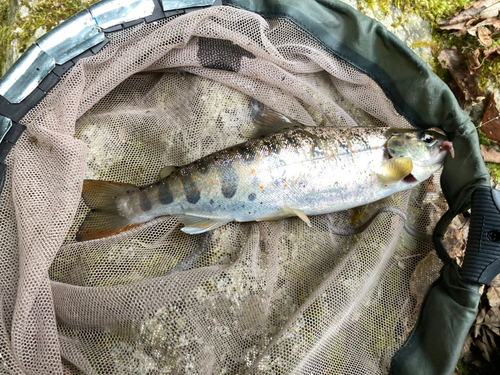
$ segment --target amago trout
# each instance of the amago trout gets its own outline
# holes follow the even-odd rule
[[[254,105],[257,135],[272,131],[278,132],[231,147],[204,157],[181,168],[173,169],[170,174],[156,183],[143,187],[113,182],[85,180],[83,186],[83,198],[91,210],[75,236],[78,241],[102,238],[118,233],[164,215],[175,215],[184,225],[183,231],[190,234],[204,233],[232,221],[242,222],[272,220],[297,216],[309,224],[308,216],[329,213],[364,205],[413,187],[428,178],[442,166],[448,149],[452,151],[451,142],[437,132],[374,127],[364,128],[307,127],[298,125],[271,110],[261,111],[260,105]]]

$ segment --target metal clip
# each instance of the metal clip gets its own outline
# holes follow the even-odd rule
[[[23,54],[0,80],[0,94],[11,103],[18,104],[29,95],[50,72],[55,66],[55,60],[38,46],[34,44]]]
[[[4,116],[1,116],[0,114],[0,141],[1,143],[5,136],[12,126],[12,120]]]
[[[153,0],[104,0],[90,6],[90,12],[99,26],[104,29],[120,24],[148,17],[152,15],[155,7],[155,4]]]
[[[95,21],[88,10],[83,10],[78,13],[40,38],[37,42],[41,49],[54,58],[57,64],[63,64],[103,41],[105,36],[101,29],[97,26]]]
[[[194,7],[198,7],[211,6],[214,2],[214,0],[162,0],[162,4],[164,12],[177,9],[182,9]]]

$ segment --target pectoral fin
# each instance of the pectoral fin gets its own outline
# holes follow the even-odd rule
[[[385,186],[398,182],[402,180],[411,173],[413,169],[413,165],[411,157],[395,157],[390,159],[383,163],[377,175],[380,182]]]
[[[192,216],[188,215],[176,215],[176,217],[186,226],[180,230],[188,234],[198,234],[206,232],[217,228],[229,222],[227,221],[223,221],[209,218]]]
[[[310,227],[312,226],[309,219],[305,213],[301,210],[296,208],[293,208],[287,205],[284,205],[283,207],[283,211],[284,213],[292,215],[297,216],[302,220]]]

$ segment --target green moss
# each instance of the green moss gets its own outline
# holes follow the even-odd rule
[[[490,145],[490,141],[482,131],[479,128],[477,129],[478,133],[479,143],[485,146],[489,146]]]
[[[488,162],[485,163],[485,164],[491,175],[497,182],[500,181],[500,164]]]
[[[0,0],[0,75],[3,70],[5,62],[7,57],[6,52],[9,41],[9,36],[8,17],[10,9],[10,0]]]
[[[14,40],[18,40],[18,51],[22,53],[36,40],[34,35],[36,30],[44,26],[47,32],[54,28],[62,22],[83,9],[82,1],[78,0],[41,0],[34,3],[23,1],[20,5],[19,9],[23,6],[27,7],[29,11],[27,17],[21,18],[18,10],[14,21],[10,29],[10,34],[9,43]],[[98,1],[96,0],[90,1],[83,1],[83,6],[87,6]]]
[[[394,0],[394,5],[404,12],[412,12],[427,20],[435,27],[439,21],[443,20],[454,14],[468,5],[473,3],[475,0],[456,0],[452,1],[446,0]]]
[[[451,78],[447,70],[442,68],[437,58],[442,49],[455,48],[467,57],[477,49],[482,50],[500,45],[500,36],[494,36],[493,44],[489,47],[485,47],[480,44],[478,38],[468,33],[464,35],[460,36],[453,35],[452,32],[439,29],[438,22],[452,16],[466,6],[474,3],[474,0],[458,0],[454,1],[442,0],[395,0],[394,5],[404,12],[412,12],[431,23],[433,42],[427,46],[432,48],[433,57],[430,62],[433,71],[442,79],[447,83]],[[500,82],[500,58],[497,58],[491,61],[483,61],[483,65],[476,73],[479,80],[479,87],[484,90],[491,85],[498,85]],[[412,48],[419,48],[419,46],[412,46]]]
[[[405,25],[405,23],[402,17],[400,16],[398,16],[396,21],[391,24],[391,25],[393,28],[397,28]]]

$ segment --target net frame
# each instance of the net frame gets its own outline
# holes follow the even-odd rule
[[[202,81],[206,85],[224,81],[227,85],[219,90],[229,90],[232,85],[249,94],[247,84],[255,83],[246,76],[259,74],[259,80],[269,85],[257,95],[262,102],[308,125],[316,123],[331,123],[336,119],[349,125],[349,119],[357,116],[370,122],[375,118],[375,123],[395,123],[402,127],[410,125],[394,109],[378,85],[343,61],[336,59],[315,64],[322,69],[338,69],[358,73],[355,78],[334,83],[335,87],[347,101],[357,101],[357,107],[363,109],[369,116],[353,109],[353,115],[345,116],[347,108],[336,106],[334,101],[326,95],[324,87],[315,87],[324,77],[314,71],[317,67],[312,68],[306,64],[314,58],[303,61],[304,57],[298,54],[299,58],[295,58],[296,51],[289,52],[288,56],[282,51],[278,51],[270,45],[263,44],[270,49],[266,51],[266,58],[283,70],[293,70],[293,74],[288,75],[287,88],[291,87],[297,92],[294,100],[278,90],[272,90],[278,82],[268,61],[260,61],[255,65],[245,65],[248,61],[242,58],[237,72],[243,76],[242,83],[236,85],[226,77],[236,72],[217,71],[217,67],[195,66],[182,66],[187,61],[195,61],[200,57],[192,51],[188,52],[189,47],[197,48],[193,43],[182,40],[175,46],[186,44],[185,51],[175,50],[171,59],[178,64],[154,60],[147,52],[160,44],[148,45],[147,40],[154,33],[149,26],[141,26],[110,37],[110,44],[102,53],[80,63],[72,69],[55,90],[48,95],[46,99],[22,120],[29,130],[21,139],[13,155],[7,160],[8,170],[5,196],[13,198],[11,203],[8,198],[2,206],[2,216],[11,220],[4,220],[7,224],[6,229],[14,229],[12,233],[19,231],[19,242],[11,238],[1,240],[6,249],[19,249],[19,275],[18,294],[15,310],[9,304],[5,312],[7,327],[12,323],[11,337],[16,360],[20,362],[24,371],[33,372],[47,369],[60,370],[61,366],[54,366],[53,360],[61,355],[84,371],[90,373],[96,371],[86,356],[80,353],[90,350],[80,348],[89,334],[85,329],[78,335],[61,327],[61,324],[74,325],[75,314],[63,308],[55,308],[55,315],[59,324],[59,331],[54,331],[54,311],[49,308],[50,303],[61,306],[71,301],[72,308],[80,303],[84,305],[91,300],[94,308],[85,308],[97,316],[97,320],[84,323],[76,319],[79,324],[94,327],[100,319],[105,320],[102,314],[116,317],[112,307],[100,315],[95,308],[98,303],[103,305],[103,297],[110,293],[118,293],[109,297],[111,307],[119,294],[123,301],[135,300],[126,290],[121,295],[119,288],[113,288],[131,281],[111,281],[108,285],[96,286],[103,295],[95,296],[91,293],[81,301],[78,292],[92,284],[80,284],[74,279],[70,280],[72,287],[62,286],[62,278],[57,280],[57,271],[51,270],[52,281],[48,280],[47,273],[50,265],[63,268],[62,264],[66,255],[61,250],[61,244],[66,251],[76,251],[71,234],[71,227],[74,223],[68,224],[79,204],[79,190],[81,185],[74,180],[82,181],[84,177],[92,176],[92,168],[85,170],[87,163],[87,147],[83,142],[73,139],[74,126],[79,118],[80,124],[89,118],[101,99],[114,89],[117,93],[124,76],[131,77],[133,73],[144,71],[162,72],[168,76],[180,74],[165,70],[180,66],[184,72],[194,75],[190,79]],[[304,229],[302,223],[292,219],[285,222],[246,225],[232,224],[225,229],[239,234],[235,238],[220,240],[229,245],[233,244],[232,250],[220,264],[203,263],[205,259],[200,259],[198,264],[194,269],[178,275],[179,280],[175,284],[179,283],[185,287],[184,294],[193,285],[199,285],[210,278],[225,272],[228,267],[227,260],[239,262],[248,269],[248,274],[259,280],[265,275],[270,284],[254,281],[254,287],[265,295],[269,294],[279,281],[276,260],[271,255],[279,258],[279,244],[283,237],[283,233],[296,233]],[[264,372],[277,370],[301,372],[316,371],[321,361],[316,358],[324,355],[334,344],[325,345],[331,338],[331,330],[321,328],[317,330],[324,331],[325,337],[311,345],[307,356],[299,355],[303,359],[291,368],[273,367],[273,359],[279,358],[281,349],[291,357],[298,355],[288,348],[294,346],[286,341],[293,343],[293,332],[305,327],[303,311],[318,309],[312,301],[321,301],[322,289],[309,287],[311,295],[304,302],[303,307],[293,314],[297,326],[285,325],[279,336],[272,336],[272,340],[282,340],[284,346],[274,344],[271,349],[266,348],[263,352],[249,350],[247,354],[250,359],[245,362],[234,365],[233,371]],[[430,224],[424,223],[402,211],[412,204],[427,204],[425,193],[418,190],[412,193],[405,193],[395,198],[389,198],[385,203],[385,211],[375,205],[367,215],[371,220],[362,221],[359,226],[368,228],[379,219],[386,222],[383,226],[399,233],[397,243],[388,238],[382,243],[403,259],[407,255],[408,246],[401,248],[401,244],[413,241],[428,243],[418,245],[427,253],[431,248],[429,237],[415,235],[418,231],[407,225],[408,221],[419,222],[418,229],[429,236],[432,220],[426,219]],[[212,38],[220,35],[223,23],[227,18],[221,17],[221,12],[231,13],[238,21],[238,16],[251,18],[255,23],[251,30],[257,29],[268,37],[279,28],[285,29],[288,36],[297,30],[287,20],[271,20],[267,22],[255,15],[249,16],[246,12],[234,9],[227,10],[207,10],[194,15],[185,16],[174,25],[160,22],[156,27],[164,27],[193,29],[198,38]],[[313,224],[324,232],[335,230],[340,233],[333,233],[339,236],[349,236],[343,231],[352,213],[343,213],[335,216],[313,218]],[[370,362],[349,363],[347,371],[362,373],[376,373],[387,369],[389,359],[394,352],[395,347],[380,355],[381,364],[376,365]],[[139,47],[142,47],[142,54],[147,57],[136,66],[127,66],[118,64],[118,70],[121,75],[111,72],[110,64],[103,68],[110,58],[122,57]],[[257,51],[258,38],[247,36],[241,40],[231,40],[232,44],[223,46],[217,44],[217,48],[225,48],[231,52],[243,45],[255,56],[261,57],[264,53]],[[174,229],[178,225],[171,219],[165,219],[162,224],[160,220],[135,230],[134,235],[139,237],[156,225],[160,224],[161,230],[167,232]],[[158,167],[162,163],[188,161],[197,156],[203,151],[208,151],[202,142],[197,149],[198,154],[182,154],[176,159],[155,161]],[[146,275],[144,279],[136,282],[142,285],[135,294],[136,298],[146,295],[153,289],[158,289],[158,285],[152,286],[149,282],[152,275]],[[356,244],[363,242],[365,246],[359,245],[351,247],[352,252],[359,251],[358,257],[370,254],[369,239],[357,239]],[[79,108],[72,100],[70,93],[74,93],[77,81],[85,82],[85,86],[77,94],[81,96]],[[266,236],[261,251],[271,251],[267,256],[255,254],[255,249],[259,249],[255,236]],[[168,292],[180,296],[183,292],[175,289],[173,281],[165,281],[165,285],[159,284]],[[381,265],[381,269],[387,268],[387,262],[391,263],[393,268],[399,261],[382,257],[372,262]],[[17,252],[12,251],[6,259],[3,269],[13,268]],[[15,298],[14,287],[12,283],[4,287],[7,291],[6,300],[12,303]],[[219,357],[219,354],[205,353],[200,349],[199,357],[210,364],[210,358]],[[203,17],[220,17],[220,22],[210,23],[211,28],[199,20]],[[153,168],[142,180],[135,178],[134,183],[150,182],[154,176]],[[193,241],[186,240],[189,244],[185,247],[183,255],[189,254],[198,245]],[[95,249],[91,243],[80,247],[82,254],[94,253]],[[161,272],[168,272],[183,256],[170,261]],[[33,332],[25,328],[34,326],[51,327],[48,331],[41,330]],[[320,46],[313,46],[317,49],[311,54],[317,58],[322,53],[328,53]],[[98,79],[91,69],[97,66],[102,69],[101,73],[105,78]],[[36,215],[36,204],[44,207],[44,218]],[[205,365],[205,372],[215,372],[224,369]],[[352,88],[361,86],[370,87],[370,92],[360,92]],[[67,176],[62,172],[62,167],[70,167],[74,173]],[[233,134],[233,138],[222,139],[218,142],[235,142],[238,136]],[[119,331],[121,335],[129,334],[130,327],[122,327]],[[363,348],[353,345],[352,353],[363,353]],[[426,189],[437,189],[437,180],[433,180]],[[35,187],[45,186],[43,195],[35,192]],[[162,309],[153,303],[146,310],[154,316],[150,309]],[[171,372],[187,371],[187,367],[175,367]],[[250,245],[243,246],[241,236],[253,239],[246,241]],[[112,371],[111,367],[101,366],[99,372]],[[113,241],[125,240],[129,233],[113,239]],[[362,299],[369,291],[360,287],[363,292],[358,297]],[[345,265],[339,257],[339,270],[345,269]],[[374,105],[369,101],[377,97],[377,102],[386,104]],[[43,264],[32,264],[32,259],[41,259]],[[41,227],[31,226],[32,221],[43,223]],[[146,314],[144,307],[135,306],[142,314]],[[197,135],[201,132],[200,127],[193,126]],[[322,263],[324,259],[316,259],[310,263]],[[51,210],[57,214],[51,214],[48,221],[46,214]],[[190,281],[184,281],[182,275],[189,275]],[[151,236],[156,240],[162,236],[157,233]],[[293,60],[293,63],[278,60],[285,55],[284,60]],[[98,177],[116,177],[112,173]],[[294,80],[298,77],[302,78],[299,85]],[[222,145],[216,143],[211,146],[216,149]],[[173,148],[173,156],[181,147]],[[416,261],[410,261],[410,268],[415,265]],[[151,340],[151,334],[142,340]],[[298,242],[311,242],[312,238]],[[188,366],[187,362],[175,366]],[[208,64],[216,64],[221,61],[212,61]],[[249,116],[247,111],[246,118],[248,127]],[[265,313],[266,302],[261,307]],[[201,265],[209,268],[200,270]],[[176,299],[169,293],[168,298]],[[336,300],[331,296],[329,302]],[[188,116],[181,113],[178,117]],[[73,273],[65,270],[66,275]],[[133,44],[132,40],[141,40]],[[206,336],[215,336],[212,332]],[[335,357],[337,365],[339,355]],[[216,251],[212,244],[211,251]],[[366,288],[371,283],[364,283]],[[374,353],[367,353],[367,358]],[[287,225],[292,228],[284,230]],[[240,272],[232,270],[236,275]],[[44,348],[42,354],[39,348]],[[314,44],[313,39],[308,42]],[[233,96],[239,94],[231,92]],[[374,213],[378,213],[373,220]],[[353,308],[347,311],[354,312]],[[101,323],[106,326],[110,323]],[[152,330],[146,327],[145,331]],[[239,99],[244,102],[243,97]]]

